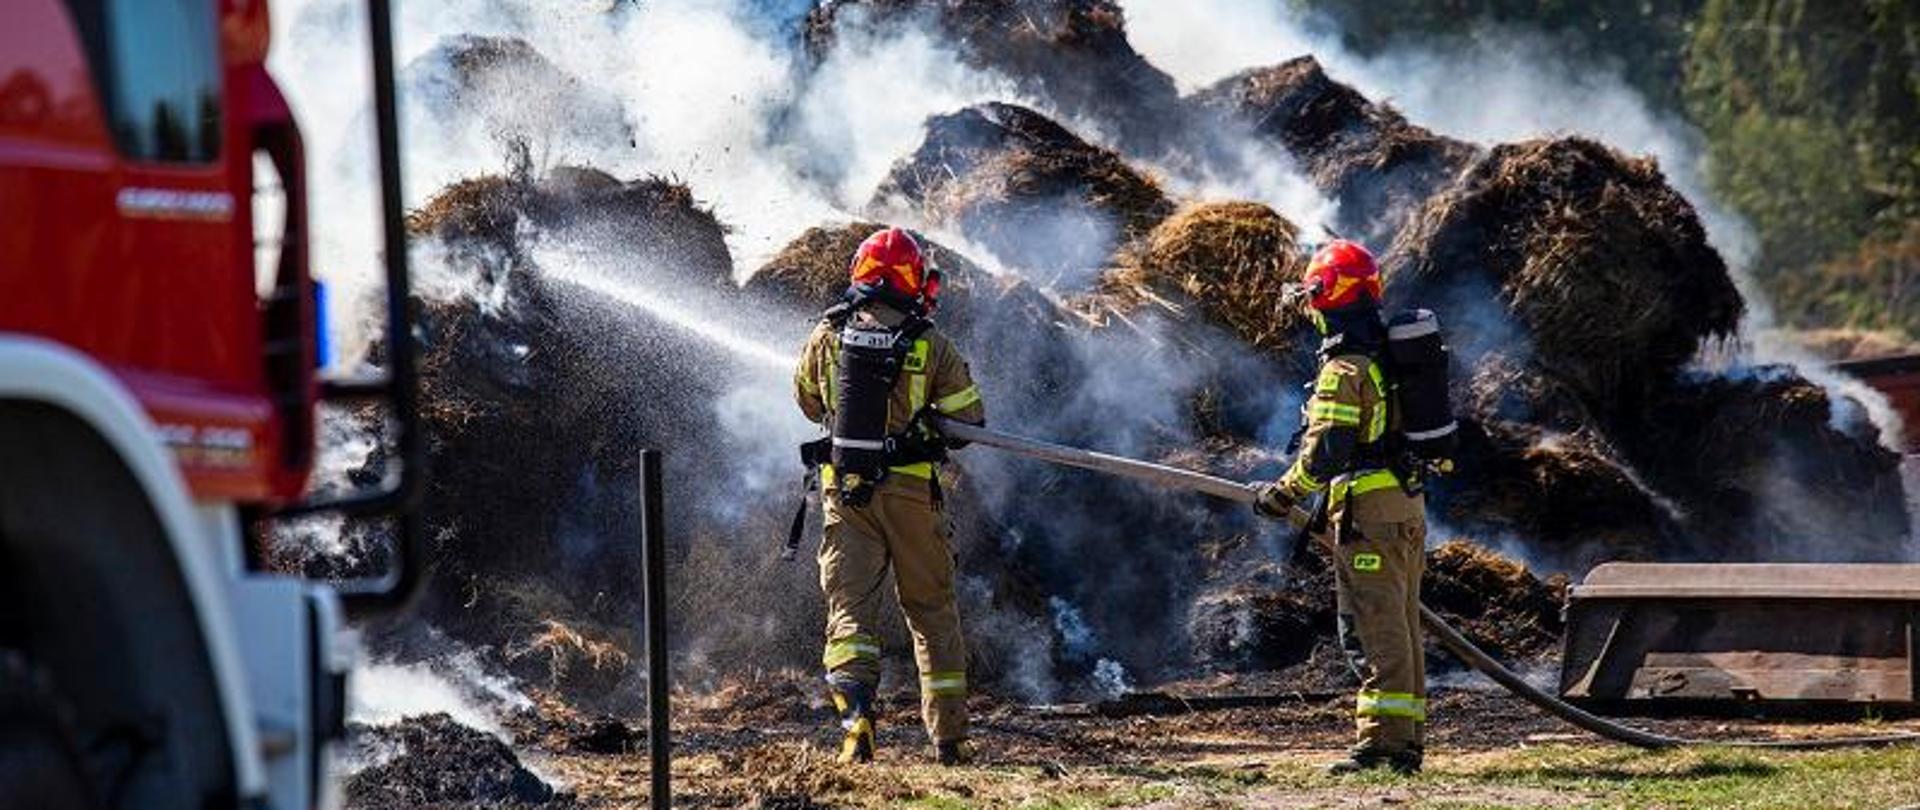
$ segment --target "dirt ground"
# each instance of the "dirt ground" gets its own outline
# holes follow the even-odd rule
[[[1415,806],[1473,807],[1614,806],[1897,806],[1920,802],[1920,746],[1880,751],[1812,754],[1744,753],[1721,747],[1649,754],[1606,744],[1562,726],[1502,692],[1481,687],[1435,689],[1427,773],[1417,777],[1325,777],[1316,766],[1339,755],[1350,738],[1350,696],[1231,688],[1223,699],[1216,684],[1188,684],[1163,693],[1104,704],[1028,707],[975,698],[975,734],[982,756],[971,768],[945,769],[931,765],[910,696],[897,696],[886,705],[877,764],[860,768],[833,763],[836,732],[824,707],[808,708],[796,680],[764,694],[792,697],[713,709],[683,707],[675,716],[674,806],[692,808],[957,808],[978,807],[1275,808]],[[593,723],[579,718],[526,716],[515,725],[522,758],[534,771],[562,784],[578,807],[644,807],[648,786],[643,733],[613,753],[585,753],[578,741],[592,735]],[[1836,736],[1901,729],[1920,732],[1920,720],[1847,722],[1696,718],[1635,720],[1661,732],[1711,739]],[[1202,695],[1184,707],[1178,694]]]

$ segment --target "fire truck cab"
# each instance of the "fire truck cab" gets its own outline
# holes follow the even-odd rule
[[[313,284],[306,266],[304,172],[299,129],[265,65],[270,30],[264,0],[6,0],[6,26],[0,26],[0,807],[70,808],[330,807],[332,749],[343,734],[348,656],[344,612],[392,609],[413,591],[418,569],[407,506],[418,481],[411,467],[412,350],[405,318],[405,250],[396,226],[388,239],[389,348],[380,379],[327,381],[318,375]],[[330,510],[393,517],[396,569],[377,583],[319,583],[265,570],[258,537],[280,516]],[[320,503],[304,500],[315,453],[315,402],[328,397],[385,399],[398,425],[400,469],[384,489]],[[393,192],[382,220],[398,223],[388,9],[371,1],[384,190]],[[278,188],[282,214],[272,223],[255,223],[256,190]],[[256,261],[261,239],[278,257]]]

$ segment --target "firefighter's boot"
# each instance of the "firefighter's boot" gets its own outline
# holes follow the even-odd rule
[[[830,676],[828,680],[844,734],[838,760],[842,763],[867,763],[874,759],[876,733],[873,706],[874,691],[872,687],[850,678]]]
[[[1344,758],[1328,764],[1324,770],[1331,775],[1341,775],[1357,773],[1378,769],[1386,769],[1402,775],[1418,774],[1423,764],[1423,751],[1416,747],[1388,753],[1357,749]]]
[[[976,753],[971,741],[964,739],[937,742],[935,745],[936,761],[943,766],[953,767],[970,765],[974,760]]]

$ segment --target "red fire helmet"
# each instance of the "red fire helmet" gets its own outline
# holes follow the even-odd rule
[[[1321,311],[1336,310],[1366,300],[1378,304],[1383,298],[1381,277],[1376,263],[1371,253],[1358,243],[1336,239],[1320,248],[1311,258],[1303,280],[1304,285],[1311,294],[1310,306]]]
[[[940,275],[937,270],[929,272],[922,252],[916,240],[904,229],[889,227],[871,235],[862,242],[850,263],[850,283],[852,287],[883,288],[905,298],[913,300],[931,310],[939,291]]]

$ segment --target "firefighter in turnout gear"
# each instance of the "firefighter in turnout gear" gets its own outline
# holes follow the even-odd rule
[[[1343,649],[1361,682],[1355,708],[1358,741],[1348,757],[1328,767],[1334,774],[1384,767],[1411,774],[1422,766],[1426,697],[1419,603],[1425,533],[1424,498],[1407,479],[1418,475],[1398,466],[1393,446],[1399,434],[1391,384],[1382,363],[1389,328],[1380,318],[1381,278],[1372,256],[1358,244],[1335,240],[1315,253],[1299,292],[1307,297],[1307,312],[1322,337],[1321,364],[1304,411],[1304,429],[1294,461],[1280,479],[1263,488],[1257,509],[1266,516],[1291,520],[1329,548],[1336,568],[1338,631]],[[1323,496],[1324,511],[1313,512],[1303,505]]]
[[[980,394],[959,351],[928,322],[938,295],[939,272],[929,268],[916,241],[905,230],[890,228],[871,235],[859,248],[850,266],[851,283],[843,302],[826,313],[803,349],[795,375],[796,399],[807,418],[828,428],[831,435],[802,449],[804,458],[818,470],[825,531],[817,556],[827,612],[823,665],[845,732],[841,761],[870,761],[875,750],[874,701],[881,674],[881,590],[891,567],[896,593],[913,641],[925,725],[942,764],[959,764],[968,760],[967,653],[956,603],[955,556],[947,536],[938,469],[949,443],[926,426],[922,418],[928,411],[971,424],[985,422]]]

